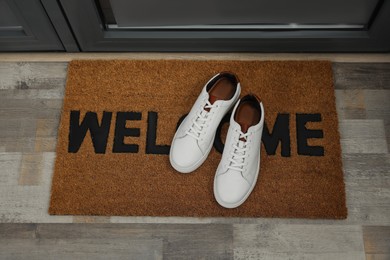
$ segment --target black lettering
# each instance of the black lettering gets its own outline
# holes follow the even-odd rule
[[[68,153],[77,153],[83,141],[88,130],[90,131],[91,136],[95,152],[99,154],[104,154],[106,149],[110,126],[112,114],[111,112],[103,112],[103,115],[101,125],[99,126],[97,115],[95,112],[87,112],[81,124],[79,124],[80,118],[80,111],[76,111],[72,110],[70,114],[69,140],[68,149]]]
[[[225,123],[229,123],[230,122],[231,112],[228,112],[223,118],[216,131],[216,134],[213,145],[217,152],[218,152],[221,154],[223,153],[224,147],[224,143],[222,142],[221,135],[222,128]]]
[[[137,153],[139,148],[137,144],[124,144],[124,137],[127,136],[140,137],[140,128],[126,128],[126,120],[141,120],[142,114],[139,112],[117,112],[115,132],[113,148],[113,153]]]
[[[321,122],[321,114],[317,113],[318,114],[296,114],[296,126],[298,154],[300,155],[319,156],[324,156],[324,148],[321,146],[308,146],[307,139],[312,138],[323,138],[323,130],[311,130],[306,128],[306,122]]]
[[[266,124],[264,126],[262,137],[262,141],[264,145],[266,151],[268,155],[275,155],[277,147],[281,142],[281,155],[284,157],[290,157],[291,155],[290,139],[289,118],[289,114],[278,114],[271,134]]]
[[[146,154],[169,154],[170,146],[168,145],[156,145],[157,130],[158,116],[157,112],[149,111],[148,114],[147,130],[146,147]]]

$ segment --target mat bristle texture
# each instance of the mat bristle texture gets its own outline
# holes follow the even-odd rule
[[[49,213],[55,215],[92,215],[238,217],[328,218],[343,219],[347,216],[340,144],[331,63],[327,61],[199,61],[177,60],[94,60],[88,61],[76,60],[69,63],[65,97],[59,131]],[[168,154],[146,154],[148,111],[156,112],[158,116],[156,145],[170,145],[180,117],[188,113],[204,85],[212,76],[221,71],[231,71],[238,75],[242,86],[241,96],[251,92],[260,97],[265,107],[265,120],[271,132],[278,114],[288,114],[291,145],[291,157],[281,157],[281,144],[274,155],[267,155],[263,143],[261,150],[261,168],[256,187],[243,205],[235,209],[225,209],[218,205],[213,196],[213,180],[221,155],[213,148],[207,160],[198,170],[189,174],[180,174],[170,166]],[[80,111],[80,123],[87,111],[96,112],[101,123],[103,111],[113,112],[105,154],[95,154],[89,131],[77,153],[68,153],[70,110]],[[321,129],[324,137],[308,139],[308,146],[324,146],[324,156],[299,155],[297,151],[296,113],[310,114],[320,112],[322,121],[306,123],[306,129]],[[140,129],[140,137],[125,137],[125,143],[139,145],[138,153],[113,153],[113,144],[117,111],[141,112],[141,120],[128,120],[125,127]],[[227,123],[222,130],[223,142],[227,129]]]

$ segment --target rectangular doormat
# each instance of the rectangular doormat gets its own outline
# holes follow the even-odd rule
[[[65,97],[60,123],[49,213],[55,215],[98,215],[153,216],[234,217],[270,217],[343,219],[347,216],[340,144],[331,63],[326,61],[198,61],[172,60],[138,60],[82,61],[76,60],[69,63]],[[213,182],[228,126],[228,120],[222,122],[211,153],[203,165],[193,173],[183,174],[176,172],[169,163],[169,148],[178,123],[189,111],[204,85],[212,76],[221,71],[230,71],[238,75],[242,88],[241,96],[250,92],[259,96],[264,105],[266,122],[261,145],[261,168],[256,187],[243,205],[235,209],[225,209],[218,205],[213,196]]]

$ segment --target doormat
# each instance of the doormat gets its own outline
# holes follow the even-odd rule
[[[340,145],[331,63],[326,61],[213,61],[161,60],[134,60],[86,61],[76,60],[69,63],[66,90],[59,131],[49,213],[55,215],[185,216],[198,217],[267,217],[344,219],[347,215]],[[178,173],[171,167],[168,156],[171,142],[178,125],[191,108],[204,85],[212,76],[221,71],[230,71],[236,74],[240,80],[242,88],[241,96],[252,93],[260,97],[264,105],[266,122],[261,145],[261,168],[256,187],[243,205],[235,209],[226,209],[218,205],[213,196],[213,180],[220,159],[228,126],[228,115],[221,123],[214,142],[214,147],[204,164],[194,172],[187,174]]]

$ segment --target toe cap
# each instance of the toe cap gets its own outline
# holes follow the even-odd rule
[[[175,139],[171,146],[170,158],[173,163],[177,166],[184,168],[188,168],[194,166],[203,156],[203,154],[199,148],[195,139],[188,136],[184,136],[186,137]]]
[[[229,170],[229,171],[216,177],[216,181],[215,190],[216,195],[219,199],[222,206],[230,206],[225,204],[235,204],[240,202],[246,195],[250,189],[250,185],[242,176],[238,171],[233,171]]]

